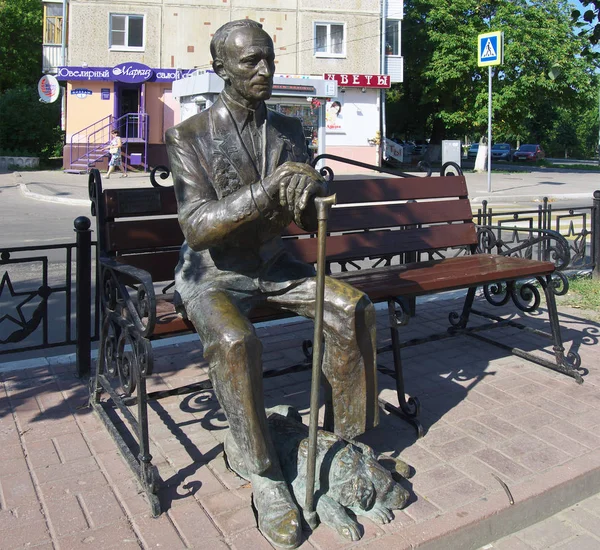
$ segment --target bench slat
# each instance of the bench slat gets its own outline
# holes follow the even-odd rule
[[[381,205],[357,206],[338,208],[334,207],[330,212],[327,226],[329,232],[341,232],[355,230],[359,228],[365,229],[388,228],[418,224],[428,224],[472,220],[472,213],[469,200],[461,199],[459,200],[450,200]],[[293,223],[284,230],[284,235],[298,235],[307,233]]]
[[[111,252],[141,250],[177,246],[181,246],[184,240],[183,234],[179,225],[177,218],[156,218],[145,220],[137,220],[106,223],[106,230],[105,234],[107,251]]]
[[[479,286],[500,281],[519,279],[550,274],[556,269],[553,263],[514,257],[508,257],[484,254],[394,266],[375,270],[346,272],[335,276],[368,293],[373,301],[379,301],[395,295],[402,296],[422,295],[435,292]]]
[[[475,225],[470,223],[432,226],[419,229],[410,229],[394,231],[372,231],[331,236],[327,238],[326,248],[327,254],[327,259],[331,261],[356,260],[372,256],[377,257],[417,251],[423,251],[442,248],[477,244]],[[315,263],[317,256],[317,239],[310,238],[300,239],[289,239],[284,241],[286,245],[297,258],[309,263]]]
[[[123,217],[134,217],[154,215],[177,215],[177,205],[173,188],[143,188],[141,189],[107,189],[103,191],[103,198],[105,206],[105,214],[107,219],[111,219]]]
[[[346,281],[367,294],[375,302],[384,301],[391,297],[422,295],[440,291],[453,290],[500,281],[547,275],[553,272],[555,267],[552,263],[511,257],[479,254],[477,255],[400,265],[395,266],[334,274],[335,278]],[[171,296],[162,295],[157,297],[157,322],[155,334],[159,335],[190,330],[193,325],[179,316],[175,311]],[[258,322],[281,317],[281,311],[260,308],[251,312],[251,322]]]
[[[383,178],[335,180],[329,184],[331,192],[336,192],[338,204],[342,204],[419,199],[446,198],[467,197],[468,193],[464,175],[426,178],[421,177],[409,178],[392,177]],[[107,189],[103,191],[106,219],[115,219],[123,217],[137,217],[157,215],[177,215],[177,205],[173,188],[145,188],[143,189]]]
[[[378,178],[351,180],[335,180],[330,183],[330,191],[337,193],[337,204],[390,201],[420,199],[460,197],[467,197],[468,193],[465,176],[424,177],[407,178],[396,177],[388,178]]]

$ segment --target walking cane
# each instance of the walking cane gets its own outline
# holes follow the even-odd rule
[[[336,203],[336,194],[325,197],[316,197],[315,202],[318,224],[317,282],[314,327],[310,410],[306,489],[305,508],[305,518],[310,527],[314,529],[317,524],[314,508],[314,496],[317,443],[319,400],[323,333],[323,323],[325,276],[327,222],[330,208]]]

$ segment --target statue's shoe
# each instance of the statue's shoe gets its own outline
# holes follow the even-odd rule
[[[273,545],[281,548],[292,549],[300,545],[302,537],[300,514],[292,498],[285,482],[275,480],[265,477],[254,475],[252,477],[253,498],[258,514],[258,526],[264,537]]]

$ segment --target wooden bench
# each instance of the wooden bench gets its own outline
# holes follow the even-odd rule
[[[565,357],[555,303],[555,267],[568,265],[569,249],[565,240],[556,232],[514,228],[515,233],[525,231],[528,236],[510,250],[491,228],[479,228],[474,224],[464,176],[426,177],[364,177],[357,179],[333,179],[330,184],[339,204],[332,209],[328,225],[327,256],[330,273],[367,293],[373,302],[387,302],[392,342],[377,352],[393,351],[394,370],[380,366],[378,370],[395,378],[399,407],[383,401],[380,405],[414,424],[420,437],[424,433],[418,420],[419,402],[415,397],[406,398],[402,371],[401,348],[428,341],[428,338],[401,343],[401,327],[407,323],[418,296],[457,289],[468,289],[462,313],[451,313],[449,331],[432,339],[470,332],[481,339],[481,327],[466,328],[470,314],[486,315],[493,321],[484,327],[512,325],[522,329],[523,325],[472,309],[476,289],[482,286],[489,301],[501,306],[511,299],[525,312],[538,308],[541,296],[532,282],[537,280],[546,295],[554,353],[553,361],[499,343],[513,353],[582,381],[577,369],[579,359],[573,354]],[[149,399],[211,388],[209,380],[171,391],[147,393],[145,380],[152,372],[152,340],[192,331],[192,325],[174,309],[171,290],[174,270],[183,238],[176,216],[174,189],[165,187],[114,189],[103,190],[99,172],[93,169],[89,176],[93,213],[96,217],[101,333],[96,375],[91,384],[91,402],[111,432],[147,494],[154,514],[161,513],[156,493],[159,480],[149,451],[147,403]],[[292,224],[284,233],[284,241],[297,257],[307,262],[316,262],[317,239]],[[108,414],[101,394],[105,394],[134,428],[139,447],[138,456],[130,450]],[[282,312],[264,310],[251,312],[252,322],[283,318]],[[305,345],[306,363],[264,374],[270,376],[310,367],[310,345]],[[137,419],[128,409],[137,403]],[[116,378],[121,389],[111,386],[111,378]],[[533,259],[533,249],[537,250],[541,259]]]

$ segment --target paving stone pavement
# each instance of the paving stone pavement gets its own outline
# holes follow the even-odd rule
[[[364,533],[361,540],[350,544],[324,525],[306,535],[302,550],[329,550],[345,548],[386,549],[575,549],[600,548],[600,398],[598,369],[600,322],[585,319],[579,310],[560,308],[566,350],[578,350],[586,371],[584,384],[507,353],[502,349],[465,335],[402,349],[407,392],[419,397],[426,436],[418,440],[413,428],[382,411],[382,425],[360,438],[380,453],[401,457],[414,467],[416,474],[405,483],[412,496],[408,506],[385,526],[358,517]],[[22,548],[51,549],[109,548],[222,549],[241,550],[271,548],[256,527],[249,485],[226,468],[222,445],[227,423],[212,392],[201,392],[153,401],[150,410],[151,451],[162,478],[160,498],[164,513],[154,520],[136,481],[101,422],[87,406],[87,386],[73,376],[74,365],[0,372],[0,550]],[[208,376],[199,343],[189,342],[156,349],[155,372],[150,378],[148,391],[176,387]],[[259,327],[264,346],[265,368],[282,368],[302,359],[301,341],[312,336],[312,323],[303,321]],[[291,404],[308,417],[310,372],[301,372],[264,380],[266,405]],[[439,300],[418,305],[418,314],[402,332],[406,340],[445,329],[448,313],[461,307],[459,300]],[[550,357],[552,352],[547,339],[503,327],[490,334],[495,339]],[[392,377],[380,375],[380,397],[397,404]],[[381,346],[389,342],[386,311],[378,312],[378,339]],[[546,315],[527,315],[526,324],[547,330]],[[380,364],[392,368],[391,352],[380,355]],[[513,307],[500,308],[517,319]],[[479,299],[478,309],[492,308]],[[511,506],[504,484],[515,502]]]

